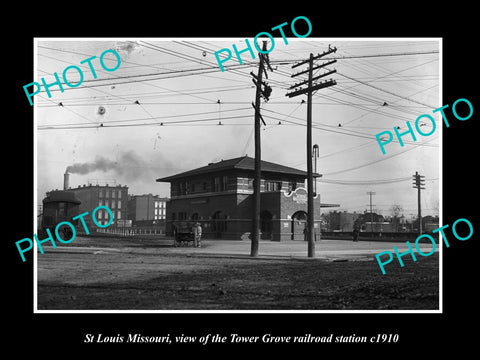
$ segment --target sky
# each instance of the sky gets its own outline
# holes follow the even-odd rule
[[[255,89],[250,72],[258,72],[258,53],[252,58],[248,51],[242,54],[242,65],[235,56],[223,63],[226,72],[221,71],[214,55],[216,51],[236,45],[238,49],[245,49],[245,38],[208,38],[48,39],[42,38],[35,41],[36,65],[34,81],[53,83],[55,71],[61,79],[64,68],[75,65],[83,71],[83,82],[74,68],[67,72],[67,80],[76,87],[64,85],[64,93],[57,85],[50,87],[51,97],[43,90],[34,97],[36,137],[36,181],[37,203],[41,204],[46,192],[63,187],[63,173],[69,168],[71,187],[91,183],[128,185],[130,194],[156,194],[169,197],[169,184],[155,182],[156,178],[171,175],[222,160],[245,155],[254,157],[253,132]],[[335,46],[338,50],[315,61],[318,66],[335,58],[337,62],[314,71],[314,77],[335,68],[336,72],[324,79],[335,79],[337,85],[315,91],[312,102],[313,144],[320,145],[316,171],[324,176],[316,184],[322,203],[340,204],[335,210],[364,212],[369,206],[369,191],[376,192],[372,199],[376,213],[392,215],[392,205],[399,205],[407,219],[417,214],[417,190],[412,188],[412,176],[416,171],[425,176],[426,189],[422,191],[422,215],[437,215],[439,211],[442,119],[431,111],[441,106],[441,41],[437,39],[345,39],[308,38],[288,40],[288,44],[278,37],[268,57],[273,71],[267,71],[272,93],[268,102],[262,99],[261,112],[266,124],[261,131],[262,160],[306,170],[306,95],[290,98],[286,96],[291,86],[306,79],[306,75],[290,76],[309,67],[305,64],[292,69],[292,65]],[[374,135],[398,126],[405,132],[407,120],[414,128],[415,120],[422,114],[432,115],[436,122],[436,130],[429,136],[417,135],[417,142],[406,134],[403,148],[397,141],[386,145],[384,156]],[[120,65],[115,71],[106,71],[101,67],[100,55],[111,48],[120,55]],[[119,63],[111,51],[103,56],[104,67],[113,68]],[[433,127],[425,116],[418,124],[426,134]],[[97,76],[95,80],[87,62],[81,62],[96,55],[91,62]]]

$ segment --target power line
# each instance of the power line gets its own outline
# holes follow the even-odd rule
[[[132,123],[140,121],[151,120],[159,120],[176,118],[181,117],[187,117],[204,115],[218,113],[218,111],[209,111],[205,112],[201,112],[186,114],[181,114],[162,116],[151,116],[148,118],[143,118],[123,120],[113,120],[106,122],[102,122],[103,127],[111,127],[115,126],[114,123],[123,123],[130,122]],[[72,128],[80,128],[84,125],[89,125],[89,123],[68,123],[70,124],[65,124],[45,125],[39,126],[39,130],[50,129],[56,129],[61,127],[63,128],[67,127]],[[161,123],[164,125],[183,122],[184,123],[191,123],[207,121],[218,121],[218,118],[209,118],[205,119],[200,119],[180,121],[169,121]],[[246,110],[250,110],[250,107],[246,107],[242,108],[228,109],[222,111],[224,112],[239,111]],[[157,121],[155,124],[148,123],[146,124],[119,124],[123,126],[133,125],[131,126],[160,125]],[[248,115],[244,116],[228,117],[222,117],[222,119],[228,119],[237,118],[248,117]],[[95,125],[96,128],[99,125]]]
[[[372,85],[367,82],[361,81],[341,73],[338,74],[352,80],[356,81],[364,85],[375,89],[389,94],[403,99],[409,101],[425,106],[432,109],[436,107],[435,106],[427,104],[424,103],[404,96],[402,96],[388,90],[380,88],[376,86]]]
[[[355,170],[375,164],[386,160],[396,156],[400,155],[417,148],[413,146],[410,146],[406,148],[406,149],[394,154],[388,155],[385,156],[379,159],[367,162],[363,164],[355,166],[351,168],[341,170],[323,174],[325,176],[331,175],[335,175]],[[435,140],[435,138],[433,138],[426,141],[425,140],[426,143]]]
[[[401,182],[410,181],[412,177],[404,177],[400,178],[389,179],[363,180],[337,180],[321,178],[317,179],[318,182],[327,183],[327,184],[344,185],[350,185],[348,186],[357,185],[379,185],[396,183]]]
[[[370,134],[352,130],[332,125],[324,124],[316,122],[312,122],[313,128],[331,132],[346,135],[376,140],[374,136]],[[279,118],[268,114],[263,116],[269,118],[276,120],[278,120],[282,122],[286,122],[302,126],[306,126],[306,123],[304,123],[304,119],[290,115],[288,116],[282,113],[268,109],[264,109],[265,111],[274,113],[285,116],[285,118]],[[404,141],[404,144],[412,145],[417,146],[422,146],[439,147],[435,144],[429,144],[414,142],[408,142],[408,143]],[[286,117],[300,120],[302,123],[299,123],[291,120],[287,120]]]

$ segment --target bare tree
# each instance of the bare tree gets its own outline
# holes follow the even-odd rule
[[[397,204],[393,204],[390,209],[390,211],[392,215],[392,222],[393,228],[395,232],[398,231],[399,220],[403,213],[403,208],[401,205]]]

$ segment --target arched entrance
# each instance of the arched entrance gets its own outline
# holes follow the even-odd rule
[[[199,220],[199,214],[197,213],[195,213],[191,215],[191,219],[192,221],[196,221]]]
[[[307,213],[304,211],[296,211],[292,216],[292,240],[305,240],[305,237],[304,232],[306,228],[307,224]]]
[[[265,239],[270,240],[272,239],[272,215],[269,211],[265,210],[260,213],[260,221],[261,239]]]

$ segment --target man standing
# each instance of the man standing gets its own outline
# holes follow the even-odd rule
[[[201,247],[201,241],[202,229],[201,224],[197,222],[194,226],[193,228],[194,238],[194,243],[195,247]]]
[[[353,241],[356,242],[358,241],[359,233],[358,227],[357,229],[356,226],[353,230]]]

